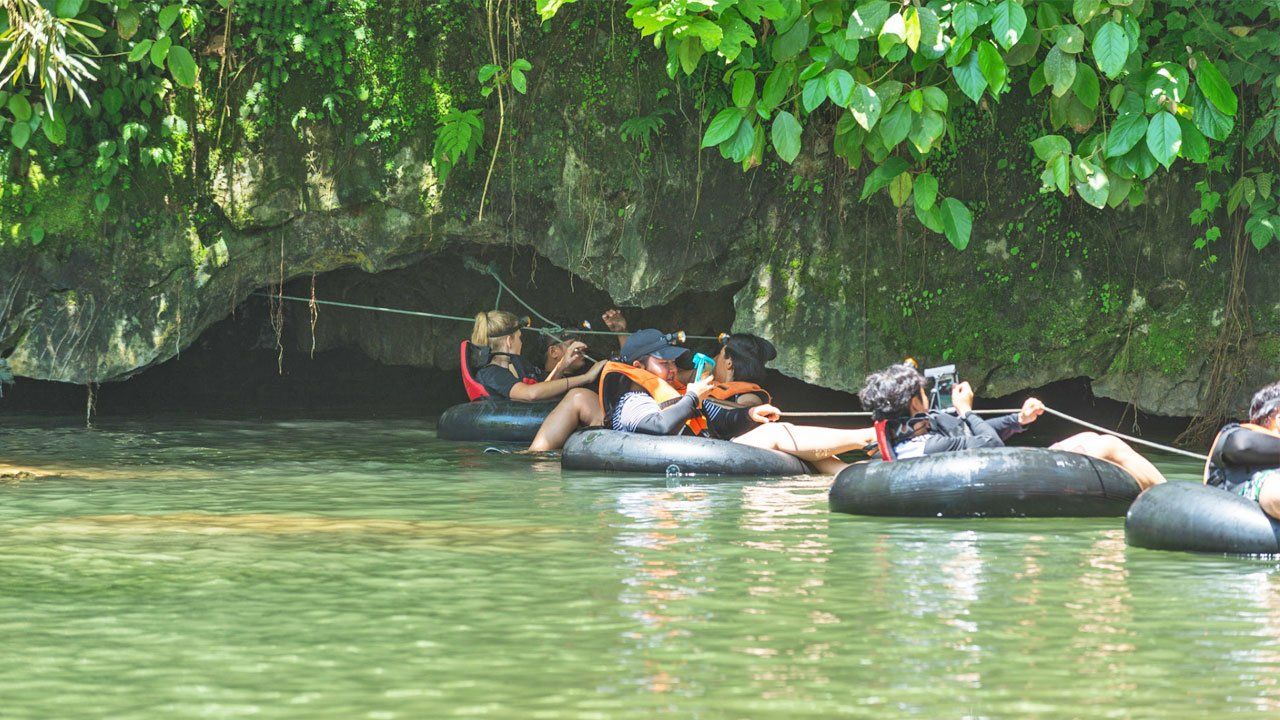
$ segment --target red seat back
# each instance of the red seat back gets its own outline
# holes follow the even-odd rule
[[[878,446],[881,459],[887,462],[891,462],[896,459],[891,442],[889,440],[887,433],[887,420],[882,419],[875,421],[874,425],[876,440]]]
[[[469,364],[469,351],[471,344],[469,340],[463,340],[460,346],[460,371],[464,389],[471,401],[489,397],[488,391],[479,383],[473,378]]]

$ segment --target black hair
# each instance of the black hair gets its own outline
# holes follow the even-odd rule
[[[726,356],[733,361],[734,380],[759,384],[765,379],[765,364],[777,357],[777,351],[773,344],[764,338],[749,333],[736,333],[728,336],[724,344]]]
[[[911,415],[910,404],[926,388],[926,380],[914,366],[903,363],[892,365],[880,371],[867,376],[863,388],[858,394],[864,409],[871,411],[875,420],[885,419],[905,418]]]
[[[1249,414],[1250,422],[1259,425],[1267,425],[1280,411],[1280,382],[1276,382],[1261,389],[1255,393],[1252,399]]]

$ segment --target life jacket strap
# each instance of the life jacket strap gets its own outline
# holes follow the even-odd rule
[[[887,462],[892,462],[896,460],[896,456],[893,450],[893,446],[888,436],[887,429],[888,419],[881,419],[874,422],[875,435],[881,459]]]

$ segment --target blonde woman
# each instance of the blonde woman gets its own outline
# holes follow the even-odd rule
[[[576,388],[594,386],[605,363],[597,362],[584,374],[572,377],[561,376],[581,358],[586,345],[579,342],[571,343],[548,374],[528,362],[520,354],[523,348],[521,320],[507,311],[495,310],[477,313],[470,342],[477,348],[487,349],[487,357],[481,357],[482,364],[472,375],[492,397],[527,402],[555,399]]]

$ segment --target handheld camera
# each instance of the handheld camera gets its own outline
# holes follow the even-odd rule
[[[952,397],[952,390],[955,384],[959,382],[956,366],[953,364],[925,369],[923,373],[930,385],[929,400],[931,410],[948,410],[953,406]]]

